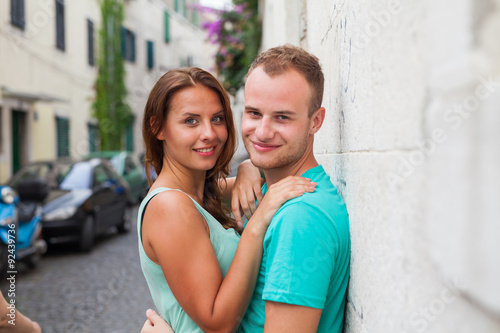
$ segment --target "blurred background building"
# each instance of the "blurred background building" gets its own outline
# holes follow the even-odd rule
[[[98,34],[101,27],[100,2],[96,0],[76,1],[52,0],[29,1],[21,0],[10,0],[0,2],[0,183],[4,182],[24,164],[36,160],[43,160],[65,157],[79,158],[99,149],[99,139],[98,122],[92,111],[92,104],[96,97],[95,86],[97,74],[99,38]],[[132,118],[123,137],[123,148],[138,154],[142,152],[141,115],[151,87],[163,73],[172,68],[183,66],[197,66],[213,70],[215,48],[207,41],[206,32],[200,29],[200,17],[194,7],[198,2],[194,0],[128,0],[124,3],[124,17],[121,31],[122,55],[125,61],[127,100],[132,112]]]

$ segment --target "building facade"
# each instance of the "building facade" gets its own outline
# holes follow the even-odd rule
[[[352,245],[350,278],[346,316],[346,332],[440,332],[500,332],[500,267],[499,263],[500,213],[500,130],[500,44],[497,39],[500,28],[500,0],[446,0],[432,1],[394,0],[372,1],[260,0],[263,22],[263,50],[286,43],[302,46],[320,58],[326,77],[324,100],[326,119],[315,140],[315,152],[344,198],[348,207]]]
[[[98,122],[92,115],[91,105],[95,97],[94,85],[97,73],[98,34],[101,18],[98,0],[73,1],[55,0],[28,1],[24,0],[8,0],[0,3],[0,183],[4,182],[24,164],[32,161],[62,157],[78,158],[98,149]],[[198,1],[182,0],[126,0],[125,4],[125,17],[122,29],[122,51],[125,62],[128,102],[134,114],[134,120],[124,137],[124,148],[139,153],[143,152],[140,124],[143,110],[150,88],[166,70],[180,66],[193,65],[208,69],[212,68],[215,48],[206,41],[206,34],[198,27],[200,18],[192,6]]]

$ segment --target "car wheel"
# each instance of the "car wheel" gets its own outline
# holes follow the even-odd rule
[[[7,244],[0,243],[0,279],[2,279],[2,281],[7,274],[8,268],[8,248]]]
[[[126,205],[123,213],[122,222],[117,227],[119,233],[127,233],[130,231],[132,222],[132,206],[128,205]]]
[[[90,252],[94,244],[95,234],[95,225],[93,216],[89,215],[90,216],[87,216],[83,224],[80,239],[79,247],[81,251],[86,252]]]

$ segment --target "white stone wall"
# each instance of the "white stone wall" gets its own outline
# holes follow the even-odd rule
[[[500,30],[500,0],[344,0],[340,1],[312,0],[293,1],[261,0],[264,25],[263,50],[288,42],[305,48],[320,58],[326,77],[324,102],[327,112],[325,123],[315,139],[315,152],[343,196],[349,211],[352,247],[351,270],[346,317],[346,332],[500,332],[500,326],[500,132],[500,45],[498,37]]]

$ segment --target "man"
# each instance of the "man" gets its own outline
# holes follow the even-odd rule
[[[317,58],[300,48],[288,45],[271,49],[259,55],[250,68],[245,87],[245,107],[242,123],[242,138],[252,163],[264,173],[266,181],[261,191],[264,195],[269,187],[289,175],[301,175],[317,183],[316,191],[291,200],[285,203],[273,218],[264,240],[264,250],[258,279],[251,301],[237,332],[342,332],[346,293],[349,274],[350,246],[348,216],[344,202],[322,167],[316,161],[313,151],[314,134],[321,128],[325,115],[325,109],[321,107],[324,83],[324,77]],[[244,202],[253,200],[253,189],[243,200],[239,194],[232,196],[240,199],[233,200],[233,210],[236,220],[241,220],[239,206]],[[245,202],[244,211],[248,218],[255,209]],[[259,191],[255,191],[257,198],[261,197]],[[249,189],[240,189],[242,194]]]
[[[286,45],[271,49],[259,55],[250,68],[245,87],[245,108],[242,123],[242,137],[252,163],[263,171],[266,181],[263,190],[264,196],[268,187],[289,175],[301,175],[318,183],[316,191],[291,200],[284,204],[274,217],[264,239],[264,252],[257,284],[250,304],[240,326],[243,332],[280,332],[342,332],[346,292],[349,273],[350,242],[347,212],[343,200],[314,156],[313,149],[314,134],[321,128],[325,115],[325,109],[321,107],[324,83],[323,73],[316,57],[297,47]]]

